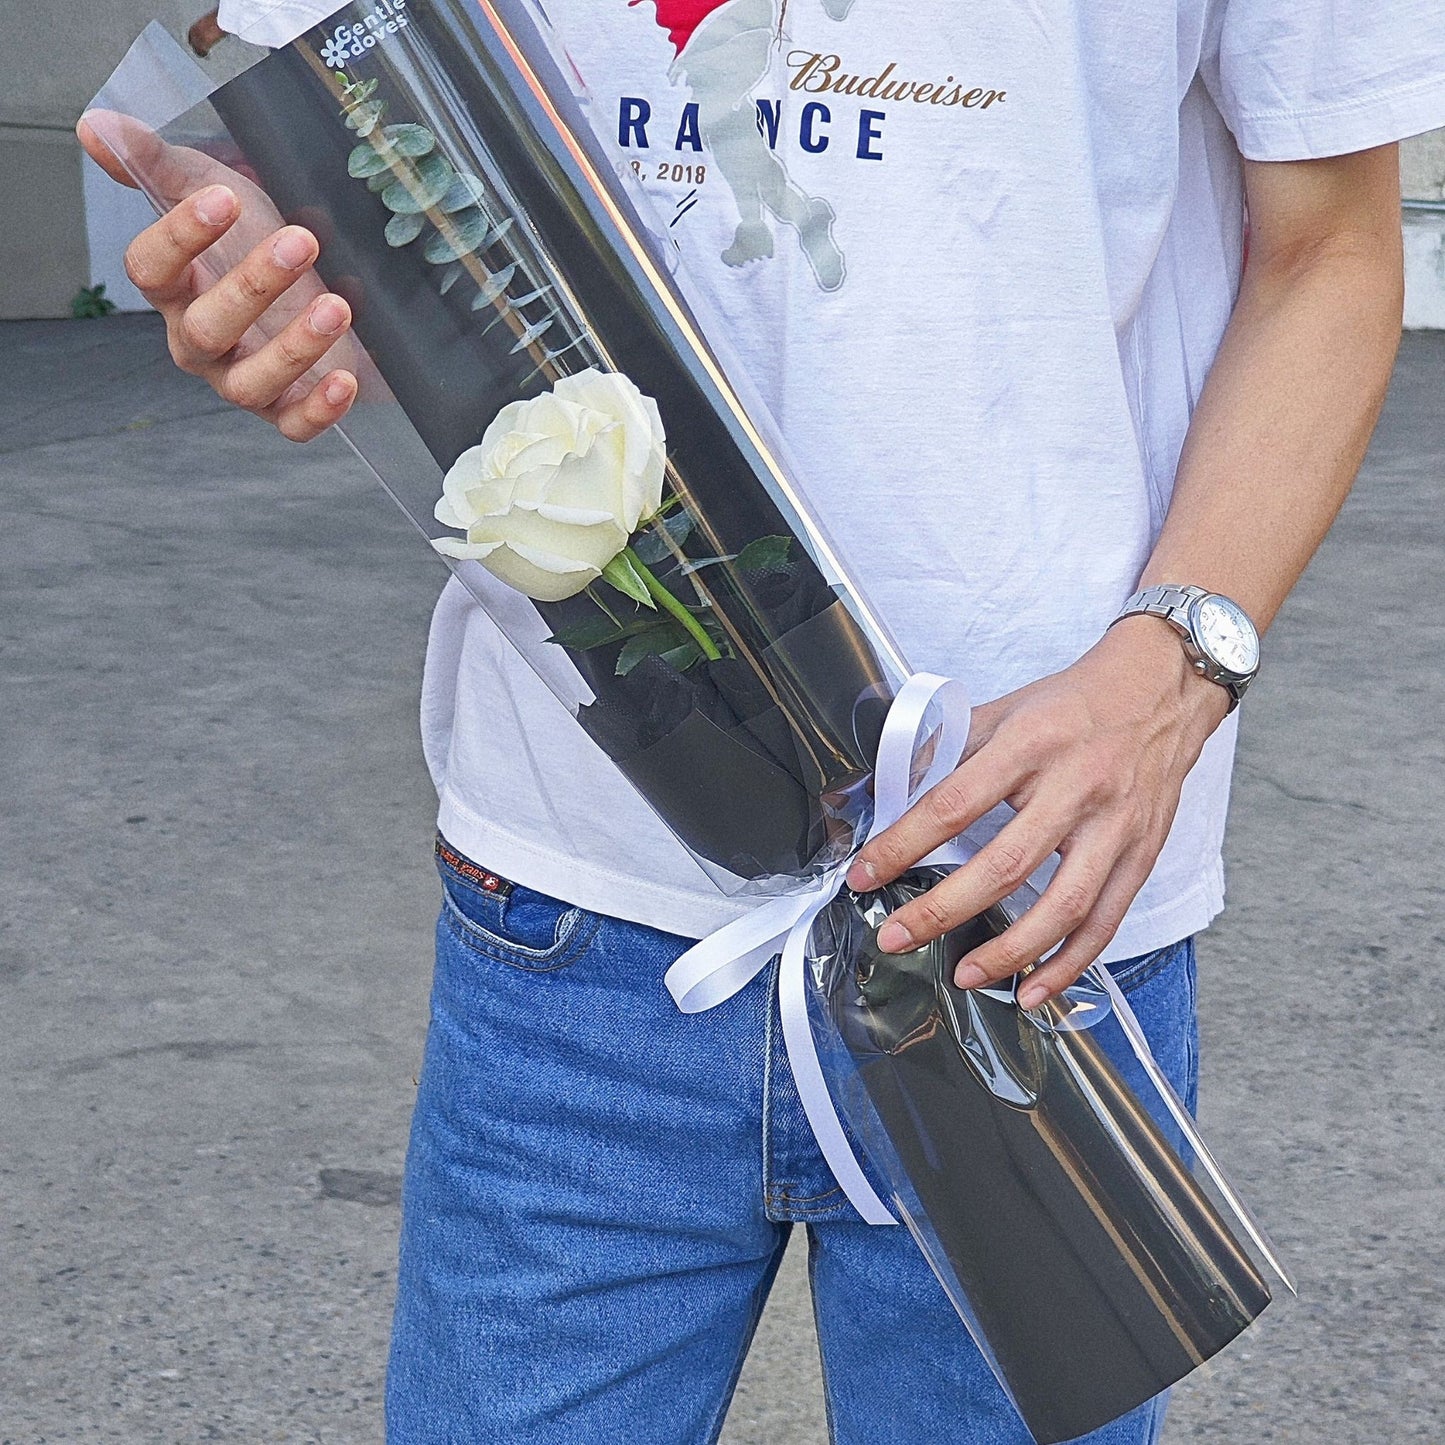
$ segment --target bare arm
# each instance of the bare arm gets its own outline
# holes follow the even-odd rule
[[[1323,538],[1350,490],[1379,414],[1399,341],[1403,286],[1396,146],[1334,159],[1246,166],[1252,247],[1239,300],[1189,433],[1166,523],[1141,582],[1195,584],[1230,595],[1266,630]],[[862,889],[891,879],[1006,800],[1019,814],[968,865],[893,916],[879,941],[903,952],[978,914],[1016,889],[1056,850],[1063,861],[1042,899],[1021,921],[962,960],[957,982],[967,988],[1008,977],[1063,943],[1020,993],[1026,1007],[1066,988],[1107,947],[1159,856],[1175,814],[1184,779],[1227,712],[1226,691],[1191,672],[1176,634],[1158,619],[1139,617],[1117,625],[1076,665],[977,710],[967,757],[957,771],[859,856],[849,882]]]

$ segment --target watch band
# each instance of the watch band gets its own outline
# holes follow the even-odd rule
[[[1187,630],[1187,612],[1192,603],[1208,594],[1202,587],[1169,585],[1158,585],[1138,591],[1127,601],[1115,621],[1134,615],[1149,615],[1158,616],[1182,626]]]
[[[1227,672],[1209,660],[1196,642],[1191,614],[1192,607],[1198,600],[1212,595],[1204,587],[1163,584],[1139,590],[1126,602],[1114,621],[1137,615],[1156,616],[1165,621],[1179,633],[1188,657],[1200,675],[1225,688],[1231,697],[1230,713],[1238,706],[1254,678],[1254,674],[1243,676]]]

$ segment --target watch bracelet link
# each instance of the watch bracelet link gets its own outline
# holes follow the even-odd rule
[[[1236,709],[1253,679],[1253,675],[1241,678],[1221,674],[1203,667],[1192,641],[1192,631],[1188,619],[1189,609],[1198,599],[1211,595],[1203,587],[1162,584],[1142,589],[1131,596],[1114,619],[1115,623],[1129,617],[1143,615],[1159,617],[1169,623],[1186,643],[1186,650],[1203,676],[1223,687],[1230,695],[1230,713]]]
[[[1196,586],[1186,587],[1165,584],[1142,589],[1131,597],[1120,612],[1118,620],[1126,616],[1145,614],[1167,618],[1184,611],[1197,599],[1207,595],[1204,589]]]

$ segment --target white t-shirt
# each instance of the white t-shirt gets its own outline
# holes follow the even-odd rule
[[[1439,0],[970,0],[546,0],[548,9],[592,95],[592,118],[620,161],[640,174],[788,441],[813,505],[916,668],[963,678],[975,699],[992,698],[1071,664],[1098,639],[1134,586],[1160,529],[1189,420],[1231,312],[1243,260],[1241,159],[1290,160],[1354,152],[1445,124],[1445,21]],[[747,908],[721,895],[455,582],[436,610],[423,693],[423,734],[448,840],[488,868],[583,907],[698,937]],[[1233,719],[1214,736],[1188,782],[1169,843],[1106,958],[1124,959],[1202,929],[1224,904],[1221,853],[1235,735]],[[327,13],[328,3],[229,1],[221,24]]]

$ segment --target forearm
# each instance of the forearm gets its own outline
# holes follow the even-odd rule
[[[1235,598],[1264,632],[1310,560],[1349,493],[1378,418],[1399,342],[1403,281],[1394,179],[1382,229],[1379,204],[1370,209],[1368,222],[1354,218],[1317,237],[1286,245],[1257,244],[1246,271],[1238,304],[1189,432],[1165,526],[1140,584],[1193,583]]]

